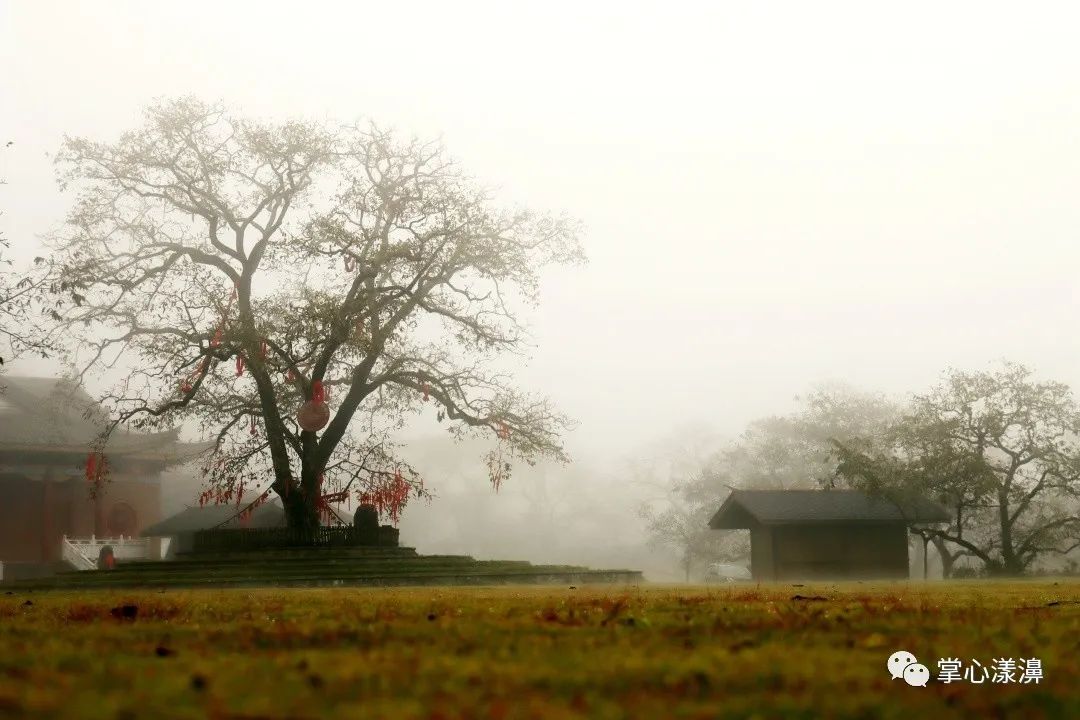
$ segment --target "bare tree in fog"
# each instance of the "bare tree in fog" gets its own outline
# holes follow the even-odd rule
[[[388,433],[429,401],[454,435],[482,432],[499,438],[486,463],[494,484],[506,479],[511,459],[564,458],[559,434],[568,421],[545,401],[515,390],[509,377],[491,369],[498,356],[524,353],[528,341],[516,309],[535,301],[540,268],[582,260],[575,222],[522,210],[503,212],[432,143],[402,140],[373,126],[331,128],[303,121],[269,125],[238,118],[222,108],[185,99],[156,104],[146,112],[146,124],[111,143],[69,137],[58,158],[64,182],[80,189],[65,232],[54,240],[58,287],[70,298],[57,315],[75,350],[72,359],[80,375],[126,362],[135,368],[103,398],[118,425],[165,426],[191,418],[216,432],[215,456],[205,469],[215,499],[237,500],[246,488],[265,498],[271,490],[282,498],[290,526],[310,530],[317,525],[321,497],[331,490],[418,494],[423,483],[388,441]],[[325,421],[325,430],[301,428],[295,414],[306,401],[314,416],[311,427]]]
[[[749,544],[745,532],[718,532],[709,528],[708,522],[717,507],[701,502],[694,492],[702,483],[698,478],[691,478],[686,482],[670,487],[665,500],[643,504],[639,513],[646,522],[650,545],[671,549],[678,554],[685,581],[690,582],[692,573],[705,563],[714,562],[735,562],[749,558]]]
[[[923,540],[924,560],[927,545],[933,545],[941,561],[943,578],[951,577],[960,559],[976,556],[970,548],[991,542],[986,531],[985,499],[995,486],[993,471],[983,457],[961,450],[939,429],[922,428],[900,421],[890,434],[890,443],[883,450],[879,446],[869,448],[861,441],[835,442],[838,460],[836,478],[850,487],[886,497],[904,507],[920,498],[933,498],[948,510],[951,518],[948,528],[914,525],[909,529]]]
[[[42,332],[40,324],[33,322],[32,310],[42,299],[42,291],[48,280],[46,273],[41,272],[42,258],[36,258],[35,267],[23,270],[16,269],[13,261],[6,256],[11,244],[0,228],[0,373],[6,361],[26,350],[47,357],[55,348],[54,343]],[[8,140],[3,149],[10,147],[13,143]],[[6,181],[0,177],[0,186],[6,185]]]
[[[832,481],[836,464],[832,443],[834,439],[870,438],[880,437],[897,413],[896,405],[882,396],[857,390],[844,384],[819,384],[804,396],[796,398],[800,405],[799,411],[789,415],[767,417],[751,422],[739,441],[712,460],[734,484],[741,488],[764,489],[793,489],[829,485]],[[722,487],[716,491],[720,500],[727,494]]]
[[[954,516],[948,527],[923,530],[937,545],[948,544],[946,564],[966,554],[979,559],[989,572],[1013,575],[1025,571],[1041,554],[1064,554],[1080,546],[1080,516],[1077,511],[1080,494],[1080,413],[1067,385],[1055,382],[1036,382],[1027,367],[1007,362],[999,371],[972,373],[949,370],[943,383],[917,398],[894,432],[891,448],[875,453],[853,446],[839,446],[843,458],[838,472],[852,484],[892,495],[925,494],[949,506]]]
[[[749,556],[748,547],[736,533],[718,533],[708,528],[708,521],[715,509],[712,502],[715,488],[727,480],[717,475],[717,465],[708,461],[716,451],[716,439],[699,428],[691,428],[660,441],[649,451],[653,455],[630,463],[628,471],[632,483],[650,492],[652,497],[639,506],[638,515],[644,521],[650,547],[672,551],[678,558],[679,566],[686,582],[708,562],[733,561]]]

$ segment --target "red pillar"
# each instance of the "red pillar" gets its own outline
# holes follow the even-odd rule
[[[102,497],[104,493],[103,483],[99,480],[96,485],[93,499],[94,511],[94,536],[101,537],[105,535],[104,510],[104,498]]]
[[[53,516],[54,508],[54,486],[51,471],[46,471],[42,479],[43,486],[41,516],[41,557],[43,561],[48,562],[56,559],[57,540],[54,536],[56,527]]]

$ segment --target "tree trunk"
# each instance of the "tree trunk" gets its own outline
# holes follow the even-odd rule
[[[943,579],[949,579],[952,575],[954,562],[955,558],[948,550],[943,539],[939,537],[933,537],[931,541],[937,550],[942,563]]]
[[[1007,489],[1003,489],[998,492],[999,506],[999,516],[1001,539],[1001,555],[1002,559],[1000,567],[988,567],[991,573],[1005,576],[1018,575],[1022,573],[1023,569],[1015,553],[1011,525],[1009,521],[1009,509]]]
[[[313,542],[317,531],[321,524],[318,511],[319,488],[318,475],[308,464],[304,462],[299,485],[292,486],[291,477],[284,481],[291,487],[285,493],[279,492],[285,511],[287,527],[299,533],[305,542]]]
[[[315,534],[320,525],[317,510],[313,501],[308,499],[301,490],[297,489],[282,498],[284,505],[287,527],[297,531],[309,542],[314,540]]]

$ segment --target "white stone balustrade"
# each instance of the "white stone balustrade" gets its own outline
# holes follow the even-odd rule
[[[114,558],[119,561],[161,559],[152,556],[155,547],[150,538],[112,537],[99,538],[92,535],[88,538],[74,538],[64,535],[62,543],[62,559],[77,570],[97,570],[97,560],[102,547],[108,546],[112,548]]]

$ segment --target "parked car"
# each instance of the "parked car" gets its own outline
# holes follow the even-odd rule
[[[718,563],[715,563],[708,566],[704,575],[704,581],[707,583],[727,583],[752,580],[752,576],[748,568],[739,565]]]

